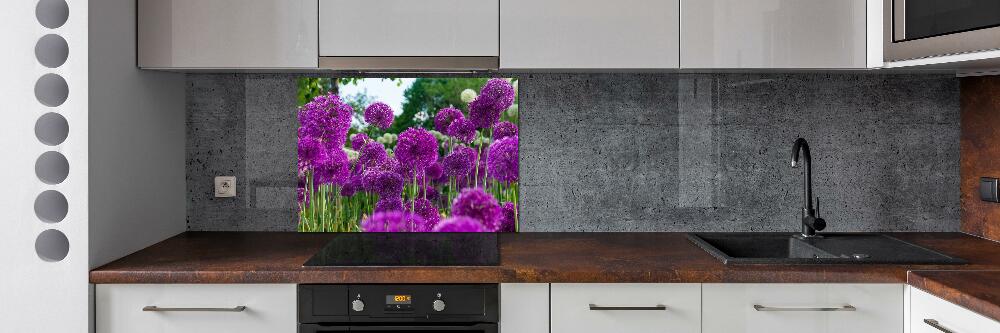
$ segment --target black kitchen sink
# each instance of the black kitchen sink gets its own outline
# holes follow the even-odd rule
[[[882,234],[872,233],[833,233],[823,234],[819,237],[804,238],[792,233],[689,233],[688,238],[697,245],[726,264],[891,264],[965,264],[966,261]]]

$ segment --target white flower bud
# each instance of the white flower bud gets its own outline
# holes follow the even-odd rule
[[[462,101],[466,103],[469,103],[474,100],[477,96],[476,92],[474,90],[470,89],[466,89],[462,91],[460,96]]]
[[[506,111],[507,115],[512,118],[516,118],[518,115],[518,104],[512,104]]]
[[[350,160],[357,160],[360,154],[360,153],[354,150],[345,148],[343,150],[345,151],[348,156]]]

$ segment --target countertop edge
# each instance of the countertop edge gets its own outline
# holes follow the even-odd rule
[[[949,302],[996,321],[1000,321],[1000,288],[994,288],[985,294],[980,290],[968,290],[973,286],[995,286],[1000,285],[1000,270],[959,271],[955,270],[914,270],[907,273],[907,284]],[[982,280],[982,275],[990,275],[989,279],[999,283],[993,283]],[[955,282],[961,283],[963,287],[955,286]]]

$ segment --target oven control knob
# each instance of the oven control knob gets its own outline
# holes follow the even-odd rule
[[[446,306],[444,301],[439,299],[434,301],[432,305],[434,310],[438,312],[439,312],[444,310]]]
[[[365,305],[363,301],[359,299],[352,301],[351,305],[353,310],[357,312],[363,311]]]

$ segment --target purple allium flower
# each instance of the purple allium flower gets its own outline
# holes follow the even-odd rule
[[[452,207],[452,214],[456,216],[464,216],[473,218],[481,222],[484,227],[488,230],[497,230],[501,217],[501,210],[499,204],[493,196],[487,193],[480,187],[463,189],[459,195],[454,200]]]
[[[442,176],[443,172],[443,166],[441,162],[435,162],[429,166],[424,170],[426,177],[430,180],[437,180]]]
[[[404,184],[402,176],[394,172],[377,170],[370,170],[363,173],[363,187],[367,190],[377,194],[381,197],[385,198],[386,197],[399,196],[403,190]]]
[[[397,211],[391,212],[379,212],[374,214],[370,217],[361,222],[361,229],[368,232],[408,232],[412,230],[414,225],[423,225],[426,223],[418,216],[409,212]]]
[[[362,170],[364,178],[364,174],[366,174],[370,171],[396,173],[394,174],[403,175],[402,169],[397,160],[393,157],[389,156],[381,163],[374,163],[370,165],[364,170]],[[368,189],[367,186],[364,188]]]
[[[361,148],[358,161],[360,165],[367,169],[377,165],[384,164],[388,157],[387,153],[384,147],[381,143],[374,141],[369,141]]]
[[[397,196],[392,197],[383,197],[378,200],[374,208],[374,213],[384,212],[403,211],[405,210],[401,197]]]
[[[469,117],[476,127],[481,129],[492,128],[493,124],[497,122],[504,111],[512,105],[515,93],[513,88],[510,83],[503,79],[495,78],[489,80],[482,88],[480,94],[476,99],[469,103]]]
[[[357,175],[353,175],[348,178],[348,181],[342,186],[341,190],[340,195],[344,197],[350,197],[354,195],[359,189],[360,185],[359,176]]]
[[[301,171],[313,164],[320,156],[324,154],[325,146],[318,138],[310,137],[303,137],[298,140],[297,144],[299,167]]]
[[[308,192],[301,186],[297,188],[297,196],[298,202],[307,205],[309,204],[309,199]]]
[[[325,151],[313,164],[314,180],[317,184],[329,184],[340,185],[345,183],[350,175],[350,162],[346,153],[340,148]]]
[[[418,198],[414,201],[411,201],[404,204],[404,209],[413,213],[419,216],[424,220],[425,224],[415,226],[414,231],[423,232],[430,231],[440,220],[440,213],[430,200],[422,198]]]
[[[431,200],[436,200],[438,199],[440,195],[436,188],[432,186],[425,186],[421,188],[421,190],[417,193],[421,197],[426,197],[426,199]]]
[[[458,146],[448,155],[443,160],[444,171],[446,175],[459,177],[468,175],[473,169],[477,155],[476,150],[465,146]]]
[[[463,216],[453,216],[438,223],[433,229],[434,232],[486,232],[488,231],[485,226],[475,219]]]
[[[499,120],[501,114],[493,109],[491,104],[487,101],[484,101],[481,96],[469,103],[469,119],[474,123],[477,128],[491,128],[492,124]]]
[[[399,135],[397,144],[395,148],[395,155],[399,162],[415,169],[421,170],[438,160],[438,141],[430,132],[422,128],[409,128]]]
[[[518,129],[517,125],[507,121],[503,121],[498,123],[493,126],[492,134],[493,140],[498,140],[507,137],[514,136],[518,136]]]
[[[496,231],[501,232],[516,232],[516,216],[517,212],[516,205],[511,202],[506,202],[501,206],[502,218],[499,227]]]
[[[319,95],[301,108],[298,114],[298,119],[300,124],[299,137],[311,137],[320,139],[331,147],[339,147],[344,145],[349,128],[353,113],[353,109],[349,104],[344,103],[336,94]]]
[[[352,138],[350,140],[352,150],[360,151],[363,146],[370,141],[374,141],[364,133],[357,133],[350,137]]]
[[[495,179],[505,182],[510,182],[517,181],[519,174],[518,151],[518,136],[512,136],[503,138],[493,143],[490,147],[488,155],[487,168],[488,174]]]
[[[389,105],[381,102],[375,102],[367,107],[364,112],[364,118],[367,123],[376,125],[378,127],[383,130],[388,129],[392,124],[394,116],[393,111]]]
[[[467,143],[472,142],[476,134],[476,126],[470,121],[462,117],[451,122],[447,129],[447,134],[459,141]]]
[[[497,78],[491,78],[481,89],[480,96],[487,96],[493,103],[496,109],[501,111],[505,110],[512,105],[515,98],[515,92],[513,87],[510,82],[505,79]]]
[[[440,109],[434,119],[435,129],[440,132],[447,133],[448,126],[456,119],[464,119],[464,116],[461,110],[454,108],[449,107],[449,108]]]

